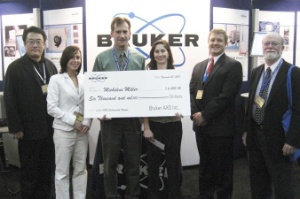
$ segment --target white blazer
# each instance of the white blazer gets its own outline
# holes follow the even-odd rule
[[[48,87],[47,102],[47,106],[48,114],[54,117],[53,128],[62,130],[66,131],[70,131],[74,129],[74,124],[77,117],[72,113],[77,112],[84,114],[84,87],[83,83],[85,78],[79,75],[78,76],[78,89],[76,88],[68,74],[66,72],[64,73],[51,76],[50,81]],[[90,120],[84,118],[82,124],[89,126]]]

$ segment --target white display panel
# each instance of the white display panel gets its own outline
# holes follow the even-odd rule
[[[59,63],[61,55],[63,51],[66,47],[71,45],[75,45],[79,47],[83,54],[83,18],[82,7],[76,7],[78,8],[73,8],[53,10],[44,11],[44,29],[48,38],[46,43],[45,56],[53,62],[56,66],[59,72],[60,68],[60,63]],[[83,74],[83,66],[81,72]]]
[[[255,21],[256,25],[256,29],[253,31],[258,32],[278,32],[285,40],[285,47],[282,56],[287,62],[292,63],[293,63],[293,55],[294,51],[293,46],[295,39],[294,31],[295,29],[294,25],[295,23],[295,13],[293,12],[286,12],[264,11],[260,11],[258,12],[257,13],[257,21]],[[257,65],[259,65],[263,63],[263,59],[258,59],[258,61]]]

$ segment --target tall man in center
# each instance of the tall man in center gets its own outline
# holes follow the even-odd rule
[[[141,126],[138,118],[115,118],[111,119],[104,116],[101,120],[101,129],[100,133],[102,144],[104,167],[104,184],[105,194],[107,199],[116,198],[121,198],[118,193],[117,186],[118,186],[117,173],[118,157],[119,159],[120,150],[123,146],[124,152],[124,169],[126,177],[126,181],[127,185],[125,193],[125,198],[130,198],[135,199],[139,198],[140,192],[139,177],[140,179],[139,171],[141,148]],[[93,71],[119,71],[121,72],[131,70],[145,70],[145,58],[137,52],[129,48],[129,42],[131,35],[131,23],[127,18],[115,17],[111,23],[111,36],[114,41],[114,46],[111,48],[99,54],[96,58],[94,65]]]
[[[193,128],[196,134],[196,141],[200,157],[199,174],[199,185],[200,199],[214,199],[215,193],[218,199],[231,199],[233,188],[233,143],[236,123],[235,104],[236,98],[239,93],[242,82],[242,67],[239,62],[227,56],[224,52],[228,37],[225,31],[220,29],[214,29],[209,33],[208,44],[210,58],[203,61],[195,65],[190,83],[191,105]]]

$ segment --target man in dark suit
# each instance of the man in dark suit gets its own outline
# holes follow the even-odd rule
[[[289,159],[289,155],[294,154],[296,147],[300,147],[300,69],[296,66],[291,73],[292,83],[292,117],[289,130],[286,136],[282,126],[281,119],[288,108],[287,85],[286,87],[287,77],[287,73],[291,65],[281,58],[284,47],[284,40],[278,33],[269,33],[262,39],[262,45],[265,64],[253,69],[250,80],[249,87],[249,101],[247,115],[247,124],[246,129],[249,134],[245,134],[247,148],[249,152],[249,162],[251,193],[253,199],[267,199],[271,198],[272,188],[272,183],[274,188],[275,198],[282,199],[294,199],[294,194],[292,164]],[[268,70],[271,75],[268,79]]]
[[[226,32],[220,29],[212,29],[209,35],[208,42],[209,52],[212,59],[207,59],[195,65],[190,84],[191,106],[193,125],[193,129],[196,134],[196,141],[200,157],[199,176],[199,185],[200,199],[213,199],[216,192],[218,199],[227,199],[231,198],[233,187],[233,142],[236,129],[235,100],[239,92],[242,82],[242,67],[239,62],[227,56],[224,52],[228,39]]]
[[[52,136],[53,132],[52,123],[54,119],[47,114],[47,105],[46,101],[47,91],[47,86],[52,75],[57,73],[57,69],[51,61],[43,57],[45,46],[46,36],[44,31],[37,27],[31,27],[25,29],[22,37],[26,50],[26,54],[9,65],[5,75],[4,88],[4,97],[9,131],[15,139],[19,140],[18,145],[21,168],[21,191],[23,199],[45,199],[49,198],[51,185],[51,174],[53,170],[54,162],[54,148]]]

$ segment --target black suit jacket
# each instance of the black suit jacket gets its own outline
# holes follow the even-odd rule
[[[46,138],[49,134],[53,133],[52,125],[53,119],[52,117],[48,115],[47,110],[46,94],[43,94],[41,89],[42,83],[34,68],[33,63],[26,53],[24,56],[16,60],[10,64],[6,72],[4,83],[4,99],[7,116],[8,127],[10,133],[16,133],[23,130],[25,140],[33,140]],[[51,76],[57,73],[57,70],[54,64],[49,60],[45,58],[45,62],[47,77],[47,85]]]
[[[289,131],[286,137],[283,129],[281,121],[282,117],[288,108],[288,101],[286,85],[288,68],[292,65],[283,60],[283,62],[278,72],[271,89],[270,92],[265,109],[263,122],[264,128],[264,132],[267,137],[265,144],[269,150],[268,152],[270,155],[278,153],[282,154],[282,148],[285,142],[295,147],[300,147],[300,69],[297,67],[294,68],[292,72],[292,103],[293,111],[292,118]],[[247,137],[247,146],[250,151],[254,142],[254,131],[253,112],[253,108],[255,97],[256,89],[265,66],[262,65],[252,70],[249,86],[249,102],[247,114],[247,125],[246,131],[248,132]]]
[[[208,59],[196,64],[193,70],[190,86],[191,106],[191,113],[201,112],[204,118],[208,122],[204,128],[200,128],[194,124],[193,128],[195,132],[200,130],[212,136],[233,136],[236,130],[236,121],[235,104],[236,98],[239,93],[242,82],[242,67],[241,63],[229,57],[224,53],[215,64],[205,84],[203,82],[203,77],[209,60]],[[196,98],[198,90],[203,90],[203,95],[201,100]]]

